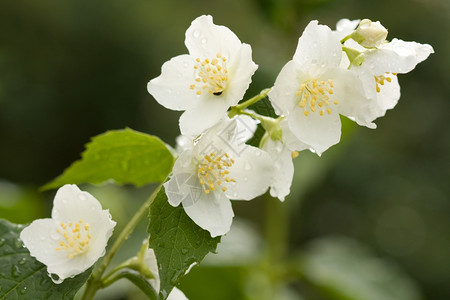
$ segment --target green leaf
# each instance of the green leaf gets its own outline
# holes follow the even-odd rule
[[[42,187],[43,190],[57,188],[65,184],[73,184],[88,183],[97,184],[112,179],[121,184],[129,183],[140,186],[153,182],[160,182],[164,180],[170,172],[174,162],[174,158],[171,152],[165,144],[157,137],[138,132],[128,128],[123,130],[110,131],[92,138],[92,141],[86,145],[86,149],[82,154],[82,159],[75,162],[61,175],[51,182]]]
[[[43,300],[51,299],[55,300],[66,299],[72,299],[80,288],[87,280],[92,270],[90,269],[73,278],[67,279],[60,284],[54,284],[48,275],[47,270],[45,265],[39,262],[33,257],[31,257],[29,252],[23,245],[19,238],[20,233],[24,227],[23,225],[16,225],[4,220],[0,220],[0,299],[4,300],[23,299]]]
[[[166,299],[172,289],[193,263],[200,263],[209,252],[215,252],[221,237],[211,238],[210,233],[196,225],[187,215],[182,207],[174,207],[169,204],[163,187],[160,191],[150,207],[150,221],[148,229],[150,236],[149,244],[154,250],[158,265],[161,284],[160,287],[160,299]]]
[[[307,251],[303,254],[301,262],[298,266],[304,278],[314,286],[328,295],[330,299],[349,300],[377,300],[381,299],[386,300],[417,300],[421,299],[421,295],[411,278],[390,261],[376,257],[367,247],[350,238],[338,237],[327,237],[313,241],[306,247]]]

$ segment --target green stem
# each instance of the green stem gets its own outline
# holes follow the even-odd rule
[[[266,234],[266,257],[265,261],[268,274],[271,274],[270,278],[272,285],[272,294],[270,299],[275,299],[276,297],[275,293],[277,286],[283,281],[285,270],[285,262],[288,250],[288,238],[289,218],[288,207],[285,203],[281,203],[278,199],[271,197],[267,197],[266,204],[266,226],[265,230]]]
[[[244,102],[233,107],[231,109],[229,113],[229,117],[231,118],[238,114],[243,114],[242,111],[251,105],[256,103],[261,100],[265,98],[272,88],[268,88],[263,90],[257,95]]]
[[[87,282],[85,291],[83,295],[82,300],[89,300],[93,298],[98,289],[102,288],[102,282],[101,278],[107,267],[118,250],[129,236],[143,216],[147,215],[150,204],[151,204],[161,188],[163,184],[163,182],[158,185],[158,186],[152,193],[148,199],[144,203],[135,214],[130,221],[123,230],[115,241],[108,252],[105,256],[101,263],[93,273]]]

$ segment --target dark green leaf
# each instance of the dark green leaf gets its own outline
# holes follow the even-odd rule
[[[51,299],[55,300],[66,299],[72,299],[80,288],[87,280],[92,270],[90,269],[73,278],[67,279],[60,284],[54,284],[48,275],[46,266],[39,262],[34,258],[30,256],[29,252],[23,245],[19,238],[20,233],[25,226],[10,223],[4,220],[0,220],[0,299],[4,300],[22,299],[44,300]]]
[[[127,128],[127,129],[115,131],[109,131],[93,138],[91,142],[86,145],[86,149],[82,154],[82,159],[74,163],[64,171],[64,173],[51,182],[42,187],[43,190],[57,188],[65,184],[71,184],[90,183],[97,184],[112,179],[118,183],[124,184],[129,183],[140,186],[153,182],[159,182],[164,180],[170,172],[173,164],[174,158],[171,152],[168,148],[159,138],[132,130]]]
[[[193,263],[200,263],[209,252],[215,252],[217,245],[220,241],[220,237],[211,238],[210,233],[196,225],[186,214],[182,207],[172,207],[168,202],[164,188],[162,188],[150,207],[150,221],[148,231],[150,234],[150,248],[153,248],[157,259],[161,283],[160,288],[160,295],[161,299],[166,299],[172,289]]]

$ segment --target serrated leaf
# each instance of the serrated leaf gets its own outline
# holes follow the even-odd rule
[[[187,215],[182,207],[174,207],[169,204],[163,186],[150,207],[150,221],[148,229],[150,236],[149,244],[154,250],[158,265],[160,280],[160,299],[166,299],[170,292],[180,279],[186,272],[192,264],[201,262],[208,253],[216,251],[217,245],[220,241],[220,237],[212,238],[209,232],[201,228],[192,221]]]
[[[393,263],[375,256],[367,247],[352,239],[341,237],[325,237],[311,242],[306,248],[307,252],[303,255],[299,266],[302,274],[309,282],[329,295],[331,299],[360,300],[360,299],[369,300],[418,300],[422,298],[419,292],[411,278]]]
[[[33,257],[31,257],[29,252],[23,245],[19,238],[20,233],[24,227],[20,225],[13,224],[5,220],[0,220],[0,299],[5,300],[25,299],[42,300],[53,299],[51,300],[72,299],[76,293],[87,280],[92,270],[90,269],[79,275],[65,280],[60,284],[53,283],[49,276],[45,265],[39,262]]]
[[[82,154],[82,159],[75,162],[61,175],[51,182],[42,187],[43,190],[57,188],[65,184],[71,184],[90,183],[97,184],[112,179],[118,183],[123,184],[128,183],[140,186],[153,182],[160,182],[164,180],[170,172],[174,162],[174,158],[171,152],[161,140],[157,137],[138,132],[128,128],[123,130],[110,131],[92,138],[92,141],[86,145],[86,149]]]

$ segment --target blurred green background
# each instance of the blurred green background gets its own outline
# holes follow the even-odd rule
[[[296,160],[296,173],[291,195],[285,205],[289,210],[288,252],[300,266],[302,280],[293,280],[282,287],[276,299],[326,300],[331,299],[406,299],[450,299],[450,128],[448,120],[450,86],[447,81],[450,73],[450,2],[446,0],[229,0],[225,1],[133,0],[3,1],[0,6],[0,218],[23,223],[49,215],[54,192],[38,193],[38,187],[55,177],[77,159],[91,137],[107,130],[128,127],[159,136],[172,146],[179,131],[177,123],[180,113],[161,108],[146,90],[147,82],[160,74],[161,65],[173,56],[185,53],[184,33],[192,20],[203,14],[211,14],[216,24],[226,25],[253,48],[253,59],[259,66],[247,95],[252,95],[272,85],[280,69],[293,55],[298,39],[307,23],[314,18],[333,28],[340,18],[380,20],[389,30],[389,37],[432,44],[436,52],[409,74],[400,76],[402,96],[396,108],[377,121],[378,129],[361,128],[345,121],[343,141],[329,150],[320,158],[310,153],[302,153]],[[249,251],[260,252],[265,230],[264,210],[267,200],[260,199],[247,203],[234,203],[235,213],[243,222],[244,240],[251,231],[254,238],[247,248],[232,252],[239,242],[226,242],[232,246],[219,252],[235,253],[235,257],[208,261],[191,271],[180,286],[191,299],[258,299],[255,294],[264,292],[267,279],[256,270],[242,267],[250,262],[238,259]],[[121,189],[106,186],[97,188],[95,195],[107,195],[115,200],[103,199],[104,206],[110,206],[114,219],[126,221],[148,192],[148,187],[134,192],[129,186]]]

